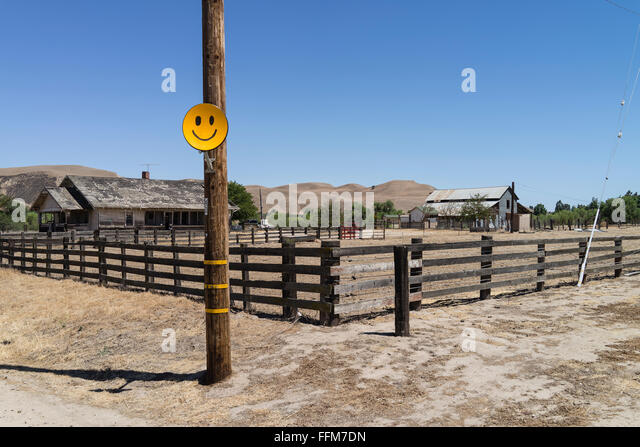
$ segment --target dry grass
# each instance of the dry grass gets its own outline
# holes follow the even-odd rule
[[[111,409],[158,424],[217,425],[533,425],[640,424],[640,369],[637,365],[640,334],[639,277],[589,282],[583,289],[565,287],[532,294],[480,301],[460,306],[431,307],[411,314],[411,338],[389,337],[394,317],[388,314],[332,328],[261,318],[240,312],[231,314],[233,375],[228,381],[209,387],[200,386],[197,380],[204,366],[204,321],[201,303],[182,297],[130,292],[67,280],[61,281],[0,269],[0,379],[45,393],[53,393],[68,400]],[[478,348],[476,354],[460,350],[460,334],[465,327],[478,331]],[[177,353],[161,353],[162,332],[166,327],[177,330]]]

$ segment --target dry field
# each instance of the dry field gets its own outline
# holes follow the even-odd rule
[[[552,288],[538,293],[505,295],[484,301],[437,302],[411,314],[412,338],[392,338],[393,315],[388,313],[330,328],[300,322],[294,323],[237,312],[231,315],[234,376],[225,382],[205,388],[197,380],[204,366],[204,323],[202,303],[182,297],[122,291],[73,281],[49,279],[0,269],[0,394],[6,388],[54,398],[69,405],[83,405],[95,410],[95,419],[77,423],[102,424],[105,411],[151,424],[196,425],[640,425],[640,276],[591,281],[581,289],[573,287]],[[162,353],[162,332],[167,327],[177,331],[177,352]],[[464,332],[475,332],[475,353],[462,350]],[[408,242],[409,230],[385,243]],[[436,237],[449,237],[441,232],[428,234],[425,243]],[[127,424],[129,420],[115,418],[116,423]],[[461,235],[475,241],[479,235]]]

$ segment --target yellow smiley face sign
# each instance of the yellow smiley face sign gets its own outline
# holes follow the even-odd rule
[[[210,151],[222,145],[226,138],[228,133],[228,121],[223,111],[214,105],[205,103],[193,107],[187,113],[183,121],[183,134],[186,140],[192,147],[201,151]]]

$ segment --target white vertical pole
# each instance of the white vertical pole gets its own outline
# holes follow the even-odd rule
[[[584,259],[581,269],[577,286],[581,287],[583,282],[585,271],[589,254],[590,249],[594,235],[599,216],[600,212],[600,205],[597,210],[589,240],[587,246],[587,248]]]

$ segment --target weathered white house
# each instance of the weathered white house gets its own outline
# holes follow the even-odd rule
[[[32,205],[32,209],[38,212],[41,230],[52,227],[57,230],[67,229],[92,230],[101,228],[154,227],[202,227],[204,223],[204,200],[203,183],[194,181],[153,180],[144,175],[139,179],[111,177],[66,176],[58,187],[44,189]],[[229,202],[229,215],[239,208]]]
[[[512,211],[516,215],[514,219],[514,231],[528,231],[530,227],[530,217],[532,210],[518,203],[518,197],[510,186],[499,186],[497,187],[471,188],[434,190],[426,199],[423,206],[435,209],[438,217],[438,226],[454,226],[460,222],[461,212],[463,205],[480,196],[483,200],[482,204],[491,210],[492,217],[488,223],[488,228],[510,228]]]

